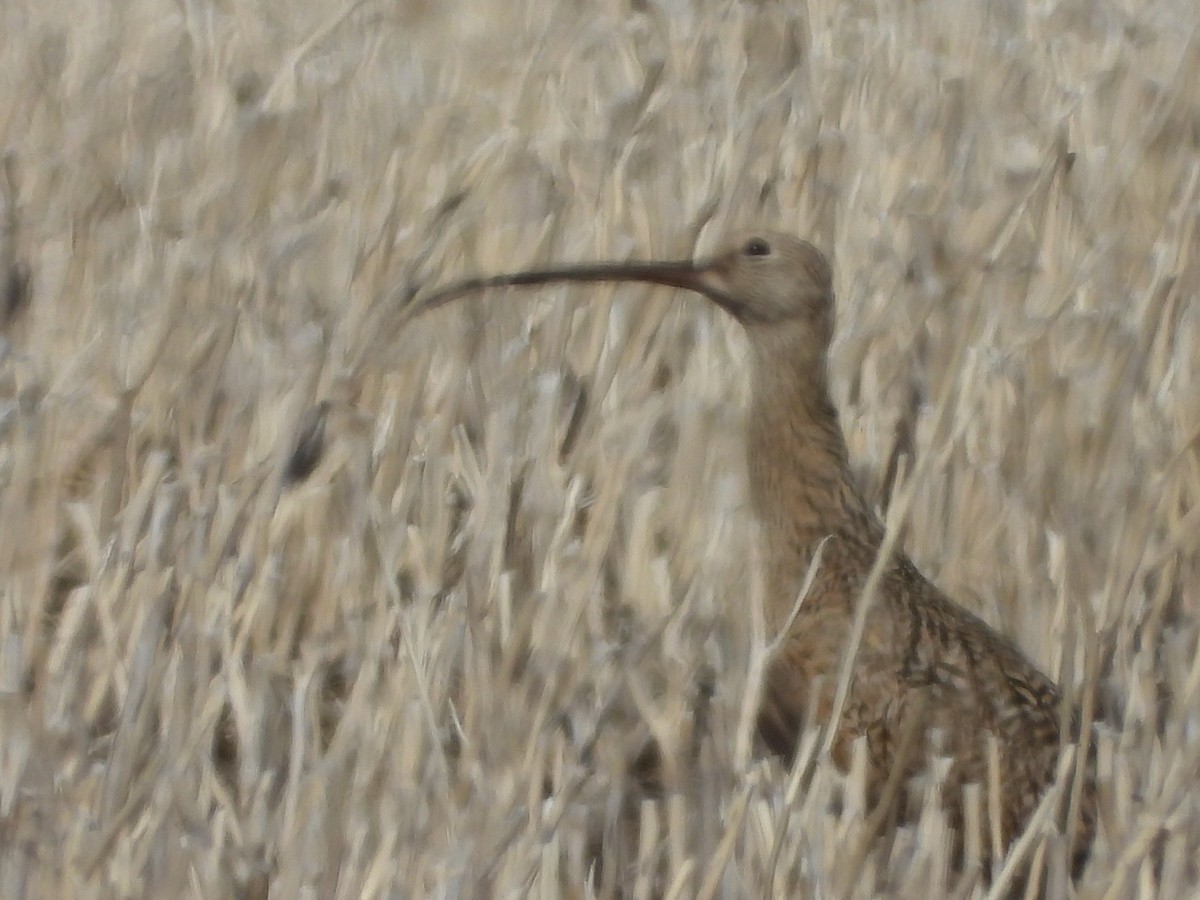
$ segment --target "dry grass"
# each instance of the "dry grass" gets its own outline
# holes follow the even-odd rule
[[[1007,632],[1080,698],[1095,692],[1103,818],[1098,848],[1077,890],[1085,896],[1175,896],[1200,876],[1200,654],[1200,258],[1200,62],[1191,3],[867,3],[477,4],[243,2],[46,3],[0,5],[2,187],[5,324],[0,359],[0,893],[7,897],[270,897],[539,896],[930,896],[952,884],[937,810],[853,857],[865,821],[857,785],[820,760],[790,770],[752,758],[742,725],[755,595],[754,542],[741,481],[741,336],[713,310],[662,291],[579,289],[460,305],[399,334],[388,325],[398,297],[413,284],[553,259],[684,253],[711,247],[727,225],[760,222],[810,236],[835,255],[840,309],[833,378],[852,452],[879,499],[895,445],[916,482],[904,544],[945,589]],[[641,805],[641,847],[622,846],[630,754],[652,733],[679,769],[675,793]],[[281,476],[307,409],[329,400],[323,453],[309,477],[289,486]],[[1062,842],[1036,827],[1022,850],[1060,871]]]

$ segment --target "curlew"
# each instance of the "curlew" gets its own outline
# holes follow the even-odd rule
[[[787,234],[760,232],[740,237],[709,259],[668,262],[614,262],[563,266],[469,279],[444,287],[407,307],[405,321],[462,296],[494,288],[569,282],[645,282],[690,291],[709,299],[740,323],[749,339],[752,395],[745,433],[751,502],[765,541],[766,619],[772,634],[783,630],[766,675],[758,728],[768,750],[790,758],[806,723],[826,726],[832,757],[843,770],[849,766],[855,741],[865,739],[868,790],[875,801],[891,793],[898,780],[919,770],[932,752],[951,758],[943,793],[954,822],[963,823],[962,786],[973,783],[983,786],[985,823],[991,823],[990,848],[1001,852],[1020,834],[1055,777],[1063,737],[1074,725],[1057,686],[1008,639],[951,600],[922,574],[902,551],[885,547],[886,529],[856,483],[828,384],[827,357],[835,322],[831,267],[814,245]],[[1076,871],[1084,858],[1094,826],[1094,794],[1087,778],[1080,802]],[[859,601],[875,568],[874,592],[848,657]],[[846,657],[854,662],[839,694],[839,672]],[[812,566],[812,581],[798,608],[795,603]]]

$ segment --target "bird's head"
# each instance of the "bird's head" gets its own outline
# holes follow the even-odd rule
[[[773,345],[775,335],[786,334],[801,340],[814,355],[823,355],[832,336],[834,314],[831,268],[822,253],[807,241],[773,230],[740,233],[712,256],[697,260],[658,262],[612,262],[569,265],[466,280],[448,286],[416,301],[407,313],[407,319],[462,296],[495,287],[527,286],[568,282],[641,282],[659,284],[692,291],[708,298],[742,324],[754,342]]]
[[[770,231],[753,231],[737,235],[720,251],[710,258],[695,264],[697,284],[693,289],[709,297],[741,323],[755,340],[774,331],[797,331],[806,334],[824,350],[832,336],[834,314],[831,268],[823,254],[809,242],[785,233]]]

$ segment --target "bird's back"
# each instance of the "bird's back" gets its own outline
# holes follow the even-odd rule
[[[1004,847],[1020,832],[1054,778],[1063,734],[1074,734],[1073,718],[1064,710],[1060,691],[1014,644],[937,590],[902,553],[896,553],[880,580],[855,659],[853,674],[832,745],[835,762],[847,769],[856,739],[866,740],[869,795],[876,801],[895,766],[908,776],[924,769],[932,754],[952,759],[943,789],[944,799],[956,825],[962,825],[961,788],[971,783],[982,785],[986,804],[992,743],[999,776],[999,819]],[[832,533],[823,545],[815,580],[769,671],[759,732],[773,751],[790,757],[802,727],[814,721],[828,726],[833,710],[842,655],[850,639],[855,609],[879,548],[875,541],[857,533]],[[1090,790],[1085,798],[1082,823],[1086,838],[1093,821]]]

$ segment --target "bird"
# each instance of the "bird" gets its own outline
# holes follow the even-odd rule
[[[806,726],[825,727],[832,761],[844,770],[850,768],[856,742],[865,741],[867,796],[878,803],[890,777],[916,775],[935,753],[951,760],[941,791],[954,825],[963,826],[962,787],[973,783],[983,787],[985,822],[999,823],[987,845],[1003,851],[1020,835],[1055,778],[1062,746],[1078,726],[1076,713],[1064,709],[1062,690],[1009,639],[939,590],[887,536],[887,529],[855,479],[830,387],[828,359],[835,328],[833,270],[825,255],[810,242],[787,233],[763,230],[736,234],[710,257],[672,261],[626,261],[571,264],[461,280],[414,299],[404,313],[405,322],[464,296],[495,289],[564,283],[641,282],[688,291],[710,301],[739,323],[748,340],[751,395],[745,430],[749,501],[763,538],[766,625],[778,638],[764,681],[757,726],[761,744],[771,754],[791,759]],[[1072,864],[1076,875],[1085,861],[1095,828],[1094,773],[1083,781]],[[839,675],[863,593],[875,568],[873,600],[867,605],[849,675],[839,695]],[[999,797],[996,793],[992,767],[999,770]]]

